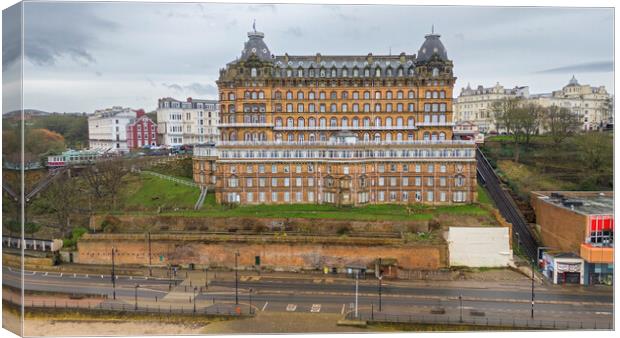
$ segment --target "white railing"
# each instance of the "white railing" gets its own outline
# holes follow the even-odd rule
[[[275,126],[273,129],[277,131],[282,130],[301,130],[303,131],[308,130],[319,131],[323,130],[327,131],[336,130],[371,130],[369,131],[378,130],[417,130],[416,126],[404,126],[347,126],[346,127],[340,126],[305,126],[301,127],[297,126],[296,127],[282,126]]]
[[[305,141],[301,142],[279,141],[218,141],[215,146],[335,146],[358,145],[378,146],[389,145],[468,145],[475,145],[474,141],[470,140],[414,140],[392,141],[368,141],[358,140],[352,143],[333,141]]]
[[[273,127],[273,123],[222,123],[218,124],[218,127],[266,127]]]
[[[453,127],[455,123],[451,122],[419,122],[418,121],[417,126],[423,126],[428,127],[426,126],[439,127]]]

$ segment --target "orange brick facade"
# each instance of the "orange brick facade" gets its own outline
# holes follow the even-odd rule
[[[217,201],[247,204],[258,203],[331,203],[339,205],[360,205],[368,203],[427,203],[432,204],[469,203],[477,200],[474,143],[452,141],[452,94],[455,78],[452,72],[453,66],[437,34],[427,35],[418,55],[346,56],[271,56],[260,32],[250,32],[241,58],[228,64],[221,72],[217,82],[220,93],[220,142],[214,147],[196,148],[194,159],[194,178],[197,183],[214,187]]]

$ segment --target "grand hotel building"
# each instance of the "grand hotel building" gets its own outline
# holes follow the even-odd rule
[[[452,141],[452,94],[454,83],[453,64],[437,34],[427,34],[418,54],[342,56],[329,56],[318,54],[312,56],[272,55],[264,41],[264,33],[254,31],[249,33],[241,56],[221,69],[218,81],[220,109],[220,140],[214,145],[197,146],[194,151],[194,180],[200,184],[214,188],[217,201],[247,204],[298,203],[331,203],[339,205],[361,205],[369,203],[416,203],[437,204],[468,203],[476,200],[476,172],[475,147],[472,141]]]

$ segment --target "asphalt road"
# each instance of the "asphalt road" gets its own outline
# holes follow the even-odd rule
[[[520,286],[510,285],[487,288],[461,288],[429,283],[425,285],[387,281],[382,283],[382,313],[405,315],[410,314],[430,314],[431,309],[442,308],[446,311],[446,316],[458,316],[462,310],[468,317],[471,310],[482,311],[487,317],[518,318],[529,318],[531,309],[531,290],[525,285]],[[283,312],[347,313],[354,310],[355,296],[355,279],[335,279],[330,282],[320,278],[314,279],[276,278],[264,277],[241,278],[239,282],[238,299],[241,306],[250,308],[250,302],[254,311]],[[567,292],[563,290],[540,288],[536,291],[535,319],[611,322],[613,318],[613,296],[611,292]],[[153,303],[156,296],[162,305],[162,300],[174,305],[188,306],[188,295],[193,298],[193,286],[189,288],[189,280],[184,281],[141,277],[117,276],[116,293],[118,301],[133,304],[136,284],[140,285],[137,291],[139,304]],[[26,290],[107,295],[111,299],[112,285],[110,276],[26,271],[24,275]],[[209,289],[197,294],[193,301],[199,306],[211,306],[215,304],[230,304],[235,302],[235,280],[222,278],[209,281]],[[378,280],[361,280],[358,289],[358,311],[362,313],[379,312]],[[3,284],[19,288],[21,284],[19,271],[3,267]],[[252,292],[250,301],[250,288]]]

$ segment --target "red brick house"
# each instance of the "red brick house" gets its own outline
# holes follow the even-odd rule
[[[127,125],[127,145],[130,150],[141,148],[146,145],[155,146],[157,145],[156,133],[157,131],[157,124],[152,121],[145,113],[143,109],[134,111],[138,114],[135,120]]]

